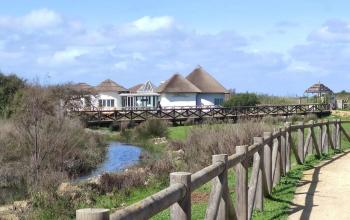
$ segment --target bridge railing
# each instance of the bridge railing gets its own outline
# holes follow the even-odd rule
[[[210,106],[207,108],[202,107],[188,108],[152,109],[136,109],[114,110],[94,111],[96,110],[88,111],[76,111],[75,113],[81,116],[91,123],[98,122],[125,121],[144,121],[148,119],[158,119],[176,121],[191,119],[202,119],[206,118],[227,119],[234,119],[248,117],[258,117],[268,115],[274,115],[272,116],[281,115],[286,116],[296,114],[304,114],[315,113],[317,114],[330,112],[330,108],[329,104],[307,104],[305,105],[261,105],[257,106],[235,107],[231,108],[215,107]]]
[[[236,153],[229,156],[225,154],[213,155],[212,164],[192,174],[187,172],[176,172],[170,174],[170,186],[163,190],[148,197],[141,201],[113,213],[109,216],[109,210],[103,209],[87,209],[77,210],[76,216],[78,220],[95,220],[110,219],[114,220],[131,219],[148,219],[166,209],[170,208],[170,220],[186,220],[191,219],[191,193],[211,180],[212,185],[207,208],[204,219],[233,219],[244,220],[251,219],[254,210],[264,210],[264,197],[271,195],[273,188],[279,183],[280,179],[290,171],[292,166],[291,157],[293,152],[298,164],[303,164],[307,155],[314,154],[320,156],[324,153],[328,153],[329,149],[341,150],[341,133],[350,141],[350,137],[342,125],[350,121],[330,120],[316,122],[312,121],[308,123],[301,122],[294,125],[287,123],[281,128],[277,129],[273,132],[264,132],[262,136],[254,138],[254,145],[236,146]],[[235,203],[231,197],[228,182],[228,169],[235,169]],[[249,179],[248,174],[249,164],[252,164],[252,171]]]

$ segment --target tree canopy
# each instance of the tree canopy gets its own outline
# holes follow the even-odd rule
[[[12,112],[11,108],[12,102],[14,98],[20,89],[24,88],[25,84],[25,81],[17,76],[13,74],[9,75],[6,75],[0,72],[0,117],[8,117],[11,113]]]

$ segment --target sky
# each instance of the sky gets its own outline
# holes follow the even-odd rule
[[[335,91],[349,90],[350,74],[350,1],[324,0],[263,1],[253,0],[238,1],[234,0],[178,0],[174,1],[162,0],[95,1],[89,0],[59,0],[54,1],[0,0],[0,71],[6,74],[14,73],[30,81],[38,81],[47,84],[87,82],[93,86],[108,78],[127,88],[150,79],[155,85],[169,78],[176,72],[185,76],[200,65],[210,73],[227,88],[242,92],[246,91],[277,95],[302,95],[305,89],[314,83],[322,82]]]

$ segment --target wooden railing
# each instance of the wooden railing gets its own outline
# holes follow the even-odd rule
[[[293,152],[298,164],[303,164],[307,155],[314,153],[320,156],[331,148],[335,150],[341,150],[341,132],[350,142],[350,137],[345,130],[342,125],[350,122],[337,120],[333,121],[328,121],[301,123],[294,125],[289,123],[274,132],[264,132],[262,137],[254,137],[254,145],[236,146],[236,153],[230,156],[225,154],[213,155],[212,164],[193,174],[186,172],[176,172],[170,174],[170,183],[169,187],[134,204],[109,215],[109,210],[103,209],[87,209],[77,210],[76,216],[78,220],[88,220],[93,219],[97,220],[108,219],[114,220],[139,219],[148,219],[166,209],[170,208],[170,220],[191,220],[191,193],[208,182],[213,182],[205,216],[205,219],[233,219],[244,220],[251,219],[253,210],[264,210],[264,197],[271,195],[273,189],[284,175],[292,169],[291,156]],[[228,172],[231,168],[235,169],[235,203],[231,199],[228,186]],[[252,161],[252,170],[250,179],[248,179],[248,168]],[[296,138],[291,137],[294,132]]]
[[[202,119],[206,118],[227,119],[234,119],[248,117],[258,117],[268,115],[276,116],[277,115],[286,116],[296,114],[308,114],[313,113],[317,114],[328,113],[330,112],[330,108],[329,104],[307,104],[303,105],[266,105],[247,107],[241,107],[227,108],[211,106],[206,108],[202,107],[197,107],[187,108],[183,107],[179,108],[161,109],[131,109],[103,111],[98,110],[84,111],[77,111],[71,112],[80,116],[90,123],[121,121],[144,121],[148,119],[160,119],[174,121],[183,121],[189,119]]]

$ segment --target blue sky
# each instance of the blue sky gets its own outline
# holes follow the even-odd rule
[[[228,88],[233,88],[239,91],[252,91],[271,94],[286,95],[302,94],[306,87],[320,80],[336,91],[348,89],[350,60],[350,1],[299,0],[291,1],[230,1],[216,0],[187,1],[181,0],[174,1],[160,0],[138,1],[134,0],[122,1],[70,1],[66,0],[54,1],[38,1],[0,0],[0,71],[7,73],[14,72],[29,80],[39,79],[43,83],[86,82],[95,85],[108,77],[127,87],[150,79],[156,84],[169,78],[175,71],[185,75],[198,65],[202,66]]]

